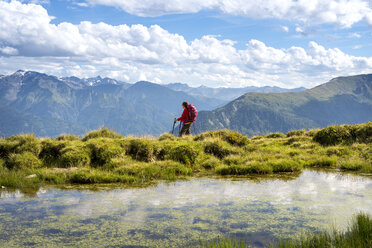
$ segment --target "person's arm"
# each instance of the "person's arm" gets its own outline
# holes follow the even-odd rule
[[[177,119],[177,121],[182,121],[186,120],[188,116],[188,112],[186,108],[185,108],[180,118]]]

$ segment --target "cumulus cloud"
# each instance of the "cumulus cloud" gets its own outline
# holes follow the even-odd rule
[[[131,14],[141,16],[159,16],[168,14],[191,13],[195,13],[204,10],[214,10],[222,13],[258,19],[267,18],[271,18],[295,20],[299,20],[305,23],[317,24],[322,23],[329,23],[336,24],[342,27],[350,27],[354,24],[364,19],[372,26],[372,10],[368,0],[314,0],[310,1],[306,0],[190,0],[186,1],[178,0],[144,0],[140,1],[130,0],[125,1],[117,0],[85,0],[89,5],[102,5],[118,7]]]
[[[111,77],[130,82],[145,80],[167,83],[178,81],[216,86],[278,85],[284,87],[313,86],[335,76],[372,72],[372,58],[351,56],[336,48],[328,49],[315,42],[310,42],[308,47],[292,47],[284,49],[271,47],[258,40],[250,40],[244,49],[236,49],[234,41],[214,36],[206,36],[187,42],[183,36],[171,33],[157,25],[148,27],[141,25],[121,25],[115,26],[104,23],[81,22],[77,25],[65,22],[56,25],[51,23],[52,18],[42,6],[33,4],[24,4],[15,1],[9,2],[0,1],[0,67],[3,73],[9,73],[19,69],[35,70],[60,76],[73,75],[81,77],[101,75]]]

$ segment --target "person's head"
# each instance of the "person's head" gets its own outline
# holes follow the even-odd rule
[[[185,102],[182,103],[182,106],[183,108],[187,108],[188,104],[189,103],[185,101]]]

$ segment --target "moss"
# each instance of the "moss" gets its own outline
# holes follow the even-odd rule
[[[10,154],[8,159],[7,159],[5,164],[8,169],[22,169],[33,168],[37,168],[41,167],[42,163],[33,153],[26,151],[27,152],[20,153],[16,153]]]
[[[90,140],[88,139],[99,138],[109,138],[118,139],[123,138],[123,136],[105,127],[102,128],[98,130],[92,131],[85,135],[82,140],[85,141]]]

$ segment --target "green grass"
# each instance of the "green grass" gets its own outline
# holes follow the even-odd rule
[[[299,248],[322,247],[331,247],[346,248],[353,247],[357,248],[372,247],[372,217],[366,214],[359,214],[354,217],[352,222],[345,231],[334,230],[330,232],[326,231],[322,231],[318,233],[311,233],[304,235],[298,240],[281,240],[276,247],[283,248]]]
[[[346,229],[347,230],[338,230],[334,229],[331,231],[320,231],[313,233],[308,233],[303,235],[298,239],[280,239],[277,243],[269,245],[269,247],[288,248],[311,248],[324,247],[351,248],[349,247],[360,248],[372,247],[372,217],[366,214],[361,213],[353,217],[352,221]],[[209,248],[242,248],[251,247],[249,241],[250,240],[242,240],[229,236],[220,238],[207,242],[202,242],[202,247]]]
[[[275,133],[250,139],[236,132],[225,130],[208,132],[195,136],[176,137],[170,134],[164,134],[157,138],[146,138],[124,137],[106,128],[90,132],[81,139],[72,135],[63,135],[57,138],[43,138],[39,139],[32,135],[26,134],[0,139],[0,182],[2,186],[15,187],[27,187],[33,183],[37,185],[75,183],[79,184],[100,183],[145,184],[161,180],[173,180],[178,178],[192,176],[194,171],[212,175],[239,175],[285,173],[296,173],[305,168],[335,168],[363,173],[372,173],[372,150],[370,134],[371,122],[367,124],[335,126],[314,130],[295,130],[285,134]],[[27,176],[33,174],[38,175],[31,180],[24,180]]]

